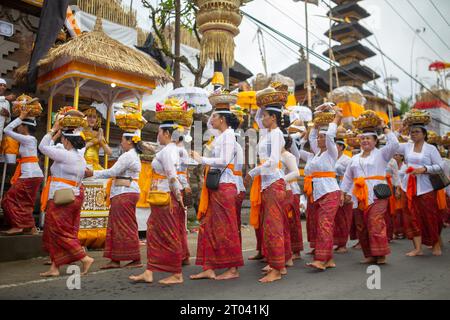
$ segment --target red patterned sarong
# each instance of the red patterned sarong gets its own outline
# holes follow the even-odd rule
[[[394,230],[394,223],[392,213],[391,215],[390,202],[388,205],[388,209],[385,214],[386,231],[387,235],[389,241],[393,240]]]
[[[124,193],[111,198],[111,205],[109,213],[106,237],[104,253],[104,257],[112,260],[113,261],[140,261],[140,248],[137,222],[136,217],[136,205],[139,199],[139,193]]]
[[[335,191],[326,194],[319,199],[315,201],[315,208],[317,216],[317,235],[315,247],[314,260],[325,262],[333,258],[333,242],[334,222],[340,203],[341,191]]]
[[[333,237],[334,245],[341,247],[346,247],[349,236],[352,223],[353,215],[353,203],[349,203],[345,204],[341,207],[338,208],[335,219],[334,232]]]
[[[179,222],[180,232],[182,244],[183,260],[189,259],[190,258],[190,254],[188,244],[188,238],[186,222],[186,213],[185,209],[180,206],[180,210],[177,210],[179,217]]]
[[[166,206],[151,206],[151,214],[147,223],[147,269],[153,271],[175,273],[182,273],[182,261],[186,253],[183,250],[183,237],[179,230],[181,230],[180,223],[184,229],[184,219],[181,223],[180,215],[184,215],[184,210],[174,196],[171,193],[171,204]]]
[[[209,204],[206,214],[201,221],[198,236],[196,265],[201,265],[204,270],[230,268],[243,266],[243,258],[237,223],[236,210],[236,204],[237,190],[235,184],[229,183],[220,183],[218,190],[209,190]]]
[[[386,230],[385,213],[388,209],[389,199],[378,199],[365,210],[364,211],[358,210],[355,219],[358,236],[365,258],[374,257],[379,257],[388,255],[390,252]]]
[[[286,196],[285,184],[284,180],[279,179],[262,192],[262,204],[261,208],[262,212],[262,224],[263,228],[262,233],[263,237],[262,248],[263,254],[266,258],[269,265],[273,268],[279,270],[285,267],[286,261],[292,257],[289,238],[289,224],[286,210],[284,207]]]
[[[242,205],[246,195],[246,193],[242,191],[242,192],[239,193],[236,198],[236,209],[237,221],[239,233],[239,236],[242,244],[241,224],[242,226],[241,219],[241,215]]]
[[[21,229],[26,228],[31,228],[35,227],[35,222],[33,214],[36,198],[43,179],[42,177],[36,177],[34,178],[19,178],[4,195],[1,204],[7,224],[12,227]]]
[[[405,224],[405,228],[407,228],[407,235],[409,239],[413,238],[410,236],[421,236],[423,245],[434,246],[439,240],[443,225],[442,217],[438,208],[436,191],[431,191],[431,192],[418,196],[414,196],[412,199],[412,210],[407,210],[408,214],[408,220]]]
[[[357,230],[356,225],[356,215],[358,214],[359,210],[360,209],[352,209],[352,218],[350,230],[350,240],[358,240]]]
[[[286,192],[292,195],[287,197],[292,199],[286,205],[288,212],[291,212],[292,216],[288,216],[290,235],[291,248],[293,253],[298,254],[303,250],[303,242],[301,221],[300,200],[300,194],[294,194],[293,195],[291,191]]]
[[[309,196],[307,202],[306,215],[306,219],[307,239],[311,248],[315,248],[315,245],[317,236],[316,231],[317,233],[317,216],[315,208],[315,202],[310,202]]]
[[[49,200],[47,204],[45,219],[45,224],[43,237],[44,249],[48,250],[51,259],[57,267],[63,265],[69,264],[73,262],[78,261],[84,258],[86,254],[79,241],[78,234],[80,219],[80,213],[84,198],[84,192],[83,188],[80,188],[80,195],[76,196],[75,200],[72,204],[61,206],[56,206],[53,200]]]

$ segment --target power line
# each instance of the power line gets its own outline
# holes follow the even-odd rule
[[[441,12],[433,2],[432,0],[429,0],[432,5],[438,13],[446,23],[449,27],[450,25],[449,23]]]
[[[447,44],[435,30],[428,22],[418,10],[414,4],[412,4],[410,0],[407,0],[407,1],[409,4],[422,19],[428,26],[433,32],[447,48],[448,49],[450,50],[450,48]]]
[[[444,60],[435,50],[432,46],[430,46],[428,42],[419,34],[416,31],[411,25],[397,10],[394,6],[390,4],[388,0],[384,0],[384,1],[402,20],[413,32],[414,33],[433,51],[441,60]]]
[[[300,43],[294,40],[288,36],[280,32],[269,26],[263,22],[241,10],[242,14],[267,29],[273,32],[288,41],[305,50],[309,50],[310,54],[317,58],[323,62],[330,64],[341,71],[352,79],[364,82],[366,80],[356,75],[351,72],[346,70],[339,66],[333,61],[328,59],[306,47]],[[389,99],[386,94],[382,91],[380,91],[377,87],[369,85],[367,82],[366,84],[371,90],[375,91],[380,94]],[[397,102],[399,101],[394,101]]]

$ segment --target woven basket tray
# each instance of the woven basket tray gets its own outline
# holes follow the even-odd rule
[[[320,112],[315,116],[314,121],[313,119],[314,124],[321,126],[326,126],[330,124],[334,119],[335,118],[335,114],[330,112]]]
[[[368,117],[366,118],[362,117],[353,121],[353,126],[357,129],[361,130],[369,128],[374,128],[378,127],[381,123],[381,119],[374,117]]]
[[[278,91],[277,92],[273,92],[257,96],[257,105],[261,108],[274,104],[285,105],[288,99],[288,92],[284,92]]]
[[[116,124],[124,131],[131,131],[140,130],[144,127],[146,123],[144,119],[139,119],[127,117],[126,116],[124,117],[116,118]]]
[[[178,124],[182,126],[189,127],[192,125],[193,121],[193,117],[194,109],[189,109],[188,111],[176,110],[165,110],[156,112],[156,119],[161,122],[168,121],[174,121]]]
[[[83,127],[83,128],[88,126],[87,120],[83,118],[74,116],[67,115],[69,116],[64,116],[60,121],[60,123],[61,127],[66,128],[74,128]]]
[[[357,148],[360,146],[360,139],[357,137],[348,137],[344,140],[346,140],[346,142],[350,147]]]
[[[218,104],[226,104],[233,105],[237,103],[238,97],[237,95],[227,94],[220,94],[218,95],[213,95],[209,96],[209,100],[212,105],[214,106]]]
[[[404,120],[404,124],[410,126],[416,124],[421,124],[428,125],[431,121],[431,120],[430,116],[426,115],[415,116],[413,115],[411,116],[407,116]]]

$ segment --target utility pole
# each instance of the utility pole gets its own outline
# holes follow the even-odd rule
[[[306,47],[307,51],[306,56],[306,82],[307,96],[308,108],[312,108],[311,78],[310,62],[309,45],[309,37],[308,16],[308,9],[307,11],[308,5],[308,0],[305,0],[305,14],[306,34]]]
[[[181,87],[181,75],[180,64],[179,57],[180,59],[181,33],[181,0],[175,0],[175,50],[174,73],[174,87],[175,89]]]

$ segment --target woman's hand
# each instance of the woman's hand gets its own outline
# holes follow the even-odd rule
[[[58,120],[57,119],[53,125],[52,130],[55,134],[57,132],[61,129],[60,125],[60,121]]]
[[[400,199],[401,197],[401,191],[400,187],[396,187],[395,190],[395,197],[396,199]]]
[[[341,208],[344,204],[345,200],[345,193],[343,192],[341,192],[340,202],[340,206]]]
[[[30,111],[30,109],[29,109],[25,106],[21,106],[20,110],[20,114],[19,117],[22,121],[23,120],[27,118]]]
[[[416,168],[410,172],[408,173],[415,175],[421,174],[425,174],[427,171],[428,170],[424,167],[418,167],[420,168]]]
[[[88,168],[86,168],[85,171],[84,177],[87,178],[92,177],[94,174],[93,170],[92,170]]]
[[[195,151],[191,151],[191,153],[190,154],[193,159],[197,162],[201,164],[202,162],[202,158],[199,153]]]
[[[104,136],[102,128],[99,128],[97,136],[97,138],[100,144],[104,141]]]

